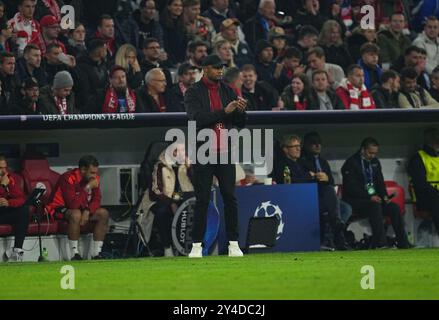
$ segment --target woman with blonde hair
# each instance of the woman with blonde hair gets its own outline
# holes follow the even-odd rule
[[[216,42],[213,46],[213,53],[218,55],[220,58],[228,68],[232,67],[236,67],[235,63],[234,62],[234,54],[232,50],[232,46],[228,40],[223,39]]]
[[[341,34],[342,30],[340,25],[337,21],[333,20],[329,20],[324,23],[320,34],[318,42],[320,46],[324,49],[326,58],[326,62],[338,65],[346,71],[348,66],[352,64],[353,62],[352,58],[342,38]]]
[[[115,59],[115,65],[121,66],[126,70],[127,76],[127,80],[129,88],[136,89],[142,85],[143,77],[141,70],[140,65],[137,58],[137,52],[134,46],[130,44],[124,44],[118,49]]]

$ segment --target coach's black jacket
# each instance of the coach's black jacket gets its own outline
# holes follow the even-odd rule
[[[347,159],[341,169],[343,180],[343,200],[349,202],[350,200],[369,199],[371,198],[365,187],[366,184],[361,163],[362,159],[360,151]],[[373,173],[373,183],[378,196],[384,198],[387,194],[383,175],[382,174],[382,168],[379,160],[376,158],[371,161]]]
[[[237,110],[227,115],[224,110],[229,103],[237,99],[236,93],[227,85],[221,82],[219,89],[219,93],[222,103],[223,109],[219,111],[211,111],[208,89],[203,81],[199,81],[187,90],[185,95],[184,102],[185,108],[189,118],[189,120],[196,121],[198,130],[206,128],[212,128],[217,123],[222,122],[227,130],[236,127],[241,128],[245,126],[247,118],[247,114],[244,112],[240,112]]]
[[[310,153],[304,153],[304,154],[299,160],[299,161],[306,170],[306,171],[310,172],[317,172],[317,170],[315,162],[315,156]],[[334,180],[329,163],[327,160],[319,156],[319,160],[322,171],[328,176],[328,182],[320,183],[318,184],[327,185],[334,185]]]

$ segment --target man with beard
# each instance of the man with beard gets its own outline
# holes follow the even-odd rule
[[[39,106],[38,104],[40,91],[39,90],[39,84],[35,78],[28,78],[23,84],[21,90],[21,96],[16,99],[13,103],[11,114],[18,115],[34,115],[39,114]]]
[[[172,81],[172,77],[170,71],[165,67],[163,62],[167,60],[167,54],[163,51],[161,46],[158,40],[154,38],[149,38],[144,41],[142,52],[143,52],[143,59],[140,64],[141,64],[141,69],[143,74],[145,75],[151,70],[155,68],[161,68],[165,74],[168,87],[172,86],[173,82]]]
[[[193,41],[188,44],[188,48],[187,48],[189,60],[188,61],[191,65],[196,67],[198,71],[197,74],[196,81],[199,81],[202,77],[202,69],[201,64],[205,57],[207,57],[208,53],[208,44],[202,41]]]
[[[224,207],[227,237],[229,242],[228,253],[230,257],[242,257],[243,255],[238,243],[238,214],[237,201],[234,193],[236,180],[236,164],[232,162],[224,129],[231,129],[235,127],[244,127],[246,120],[246,101],[238,97],[234,91],[226,84],[221,81],[223,74],[223,63],[217,55],[209,55],[203,62],[203,78],[189,89],[185,96],[185,105],[190,121],[196,121],[197,130],[211,129],[215,137],[209,147],[209,158],[214,157],[215,161],[204,164],[198,162],[193,165],[194,189],[196,197],[196,201],[192,236],[193,240],[193,246],[188,258],[202,258],[202,243],[206,228],[207,216],[213,176],[216,176],[224,203]],[[226,164],[221,163],[221,159],[226,160]]]
[[[94,226],[92,248],[92,259],[102,259],[101,252],[103,244],[108,227],[109,214],[107,210],[101,207],[100,178],[98,174],[99,162],[93,155],[87,155],[80,158],[78,168],[69,171],[63,174],[59,179],[58,186],[51,203],[46,206],[46,210],[53,218],[68,220],[68,238],[72,256],[71,260],[82,260],[83,258],[79,253],[78,246],[78,242],[80,235],[80,228],[90,222],[94,222]]]
[[[126,72],[123,67],[115,65],[111,70],[109,78],[110,83],[106,90],[99,92],[95,101],[91,100],[88,110],[93,110],[93,108],[99,108],[99,110],[94,110],[98,113],[138,113],[142,111],[138,109],[137,98],[134,90],[128,88],[127,81]]]

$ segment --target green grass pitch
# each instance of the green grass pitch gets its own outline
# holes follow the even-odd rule
[[[50,263],[0,264],[0,299],[105,299],[200,300],[211,299],[215,300],[234,299],[252,300],[291,299],[439,299],[439,249],[415,249],[413,250],[387,250],[340,252],[255,254],[247,255],[243,258],[229,258],[225,256],[215,256],[194,260],[185,257],[173,258],[158,258]],[[72,265],[75,271],[75,290],[62,290],[60,284],[63,276],[60,272],[63,265]],[[364,275],[360,271],[364,265],[374,266],[375,274],[375,290],[362,290],[360,283]]]

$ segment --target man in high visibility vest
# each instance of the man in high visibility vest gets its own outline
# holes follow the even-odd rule
[[[434,224],[438,233],[439,233],[439,153],[439,130],[435,128],[429,128],[424,133],[424,147],[416,153],[411,159],[408,166],[408,170],[413,186],[416,199],[416,204],[418,209],[431,212]]]

